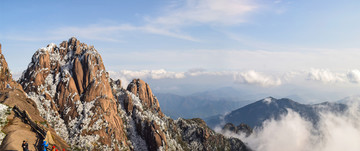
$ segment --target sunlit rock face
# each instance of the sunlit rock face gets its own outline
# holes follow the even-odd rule
[[[52,124],[58,134],[74,147],[91,149],[116,148],[120,149],[128,146],[126,142],[127,138],[123,129],[123,122],[117,111],[117,104],[112,94],[108,75],[103,64],[102,58],[95,48],[82,43],[75,38],[72,38],[67,41],[62,42],[59,46],[52,44],[35,52],[27,69],[20,79],[20,84],[23,86],[29,97],[35,100],[42,116]]]

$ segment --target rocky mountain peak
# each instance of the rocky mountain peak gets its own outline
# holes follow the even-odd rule
[[[129,84],[127,88],[127,90],[138,96],[140,98],[142,105],[158,113],[162,116],[163,116],[163,113],[161,112],[159,103],[157,99],[153,94],[151,89],[149,85],[142,80],[140,79],[133,79]]]
[[[20,79],[20,83],[24,88],[25,91],[36,103],[42,116],[52,124],[55,129],[70,145],[82,148],[90,147],[90,149],[95,146],[99,149],[109,146],[126,146],[126,137],[124,137],[122,119],[117,114],[117,105],[111,90],[109,78],[100,55],[94,47],[90,47],[73,37],[67,41],[63,41],[59,46],[50,43],[47,47],[37,50],[33,56],[30,64]],[[84,137],[88,138],[87,140],[79,139]]]

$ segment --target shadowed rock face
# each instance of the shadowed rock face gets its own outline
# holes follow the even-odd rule
[[[246,137],[250,136],[252,134],[253,130],[250,126],[247,125],[242,123],[243,124],[238,124],[240,125],[236,126],[231,123],[226,123],[228,124],[225,124],[222,130],[222,131],[226,132],[224,131],[229,131],[233,133],[240,134],[238,135],[243,134],[245,134]]]
[[[112,146],[118,149],[127,146],[125,134],[123,130],[123,121],[117,114],[117,105],[112,93],[107,72],[105,70],[102,59],[98,52],[91,46],[81,43],[76,38],[72,38],[67,41],[62,42],[59,47],[54,44],[50,44],[45,48],[39,49],[33,56],[28,68],[21,77],[20,82],[29,96],[35,100],[42,116],[50,122],[57,132],[72,146],[81,148],[100,149]]]
[[[177,126],[181,134],[182,140],[188,144],[190,144],[188,146],[189,150],[220,150],[243,151],[247,151],[251,150],[240,140],[235,138],[225,138],[223,135],[215,133],[214,131],[210,129],[202,119],[196,118],[194,119],[188,119],[190,120],[180,119],[176,120],[175,123]]]

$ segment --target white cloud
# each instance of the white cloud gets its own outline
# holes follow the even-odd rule
[[[127,70],[122,70],[117,72],[115,71],[109,71],[110,77],[122,80],[125,85],[131,80],[136,78],[145,79],[153,79],[157,80],[164,79],[182,79],[190,77],[207,77],[209,76],[227,78],[232,76],[235,78],[232,79],[235,83],[250,84],[266,87],[273,86],[277,86],[281,85],[281,79],[270,76],[265,75],[261,73],[251,70],[246,72],[224,71],[207,71],[204,69],[198,68],[194,68],[196,69],[191,69],[186,72],[177,72],[167,71],[163,69],[157,70],[141,70],[137,71]],[[223,80],[226,81],[226,79]]]
[[[201,76],[205,75],[212,76],[217,76],[232,75],[234,74],[234,72],[226,71],[206,71],[205,69],[201,68],[193,68],[189,70],[184,74],[191,76]]]
[[[289,82],[295,78],[301,76],[302,73],[301,72],[289,71],[290,72],[285,72],[281,77],[282,80],[288,82]]]
[[[358,143],[360,140],[360,113],[358,104],[350,104],[350,108],[342,114],[337,114],[329,112],[322,112],[317,126],[313,126],[310,122],[303,118],[297,113],[290,110],[278,120],[271,119],[264,122],[263,127],[255,129],[253,134],[246,138],[244,134],[235,134],[228,131],[224,132],[218,131],[229,137],[234,137],[239,138],[250,146],[253,150],[270,151],[278,150],[276,151],[306,151],[310,150],[321,151],[331,151],[346,150],[351,151],[360,150],[360,144]]]
[[[290,110],[287,115],[282,117],[282,119],[277,121],[272,119],[268,121],[264,122],[264,129],[255,129],[255,134],[249,137],[244,139],[249,143],[249,146],[256,150],[268,151],[272,151],[276,150],[281,151],[302,151],[311,150],[310,146],[311,142],[311,131],[309,131],[309,127],[311,127],[311,123],[302,119],[298,114]]]
[[[162,79],[182,79],[187,77],[204,76],[219,76],[232,75],[236,72],[231,72],[221,71],[217,72],[217,71],[212,72],[210,71],[206,71],[205,69],[196,68],[192,69],[191,69],[186,72],[178,72],[168,71],[163,69],[155,70],[137,70],[139,71],[133,70],[129,70],[113,71],[109,71],[110,77],[115,79],[119,79],[123,81],[123,83],[127,83],[131,80],[136,78],[145,79],[153,79],[157,80]]]
[[[123,70],[119,72],[120,74],[130,78],[133,77],[143,78],[160,79],[167,78],[171,79],[175,79],[184,78],[185,77],[184,73],[180,72],[179,73],[167,71],[163,69],[159,69],[161,70],[145,70],[137,71]]]
[[[345,76],[344,74],[338,73],[334,73],[326,69],[311,69],[308,73],[307,80],[318,81],[325,83],[329,83],[342,82],[346,81]]]
[[[331,72],[330,70],[324,69],[312,69],[308,72],[307,79],[307,80],[318,81],[328,84],[326,83],[356,83],[354,84],[360,83],[360,70],[356,69],[351,70],[345,73],[346,72],[341,73]]]
[[[282,82],[281,81],[279,78],[275,78],[271,76],[265,75],[261,73],[251,70],[250,71],[234,74],[234,80],[236,83],[245,84],[250,84],[259,85],[265,87],[273,86],[277,86],[281,85]]]
[[[161,25],[169,27],[176,27],[185,25],[202,24],[230,25],[235,24],[241,23],[245,21],[245,16],[249,13],[254,11],[258,6],[252,2],[247,0],[186,0],[185,3],[179,3],[176,5],[171,6],[164,16],[160,16],[148,22],[154,24]]]
[[[347,73],[347,77],[349,81],[349,82],[356,83],[360,83],[360,71],[356,69],[352,70]]]
[[[122,82],[124,87],[125,86],[129,83],[129,81],[136,78],[145,79],[178,79],[185,78],[184,72],[175,72],[167,71],[163,69],[159,69],[161,70],[144,70],[138,71],[122,70],[118,72],[114,71],[109,71],[110,77],[114,78],[115,79],[120,79]]]
[[[285,84],[288,86],[303,87],[310,90],[311,89],[320,88],[325,90],[328,89],[328,84],[336,84],[340,90],[341,89],[356,87],[356,84],[360,82],[360,71],[355,69],[348,72],[341,72],[337,73],[324,69],[312,69],[303,71],[291,72],[258,72],[254,70],[236,71],[208,71],[203,68],[192,68],[186,71],[170,71],[162,69],[154,70],[122,70],[118,71],[110,70],[109,73],[111,78],[116,79],[120,79],[125,87],[132,79],[139,78],[145,80],[156,80],[171,79],[175,83],[179,82],[192,83],[202,83],[197,79],[212,79],[225,85],[230,86],[235,84],[248,85],[252,85],[265,88],[264,90],[269,87],[276,87],[280,89],[285,88],[285,87],[280,86]],[[346,91],[346,95],[341,97],[343,97],[350,95],[354,95],[355,89],[352,91]],[[301,93],[301,91],[298,92],[288,91],[292,93]],[[318,81],[325,85],[319,85]],[[328,99],[337,100],[330,97]],[[163,81],[157,81],[161,83]]]
[[[204,68],[211,71],[221,71],[225,70],[230,71],[243,71],[252,70],[270,73],[271,72],[278,72],[285,73],[290,71],[307,72],[312,68],[319,69],[327,69],[345,74],[350,69],[358,69],[360,66],[360,62],[356,59],[360,57],[360,50],[321,50],[311,51],[308,49],[298,49],[291,51],[275,51],[253,50],[240,50],[206,49],[184,50],[178,50],[173,50],[142,51],[140,52],[132,51],[124,51],[117,53],[108,54],[104,53],[103,56],[104,60],[116,60],[118,64],[117,69],[123,69],[142,70],[144,65],[133,65],[133,55],[137,59],[143,62],[152,62],[148,65],[148,68],[155,69],[171,69],[177,71],[185,71],[194,67],[194,66]],[[328,58],[342,58],[341,61],[335,61]],[[117,51],[115,49],[111,51]],[[120,60],[117,58],[123,58]]]

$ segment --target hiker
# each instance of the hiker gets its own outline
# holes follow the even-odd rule
[[[28,151],[28,143],[24,140],[22,144],[23,151]]]
[[[42,147],[43,145],[43,151],[47,151],[47,148],[49,144],[47,143],[45,142],[47,141],[43,141]]]
[[[50,151],[55,151],[55,146],[52,146],[52,150]]]

